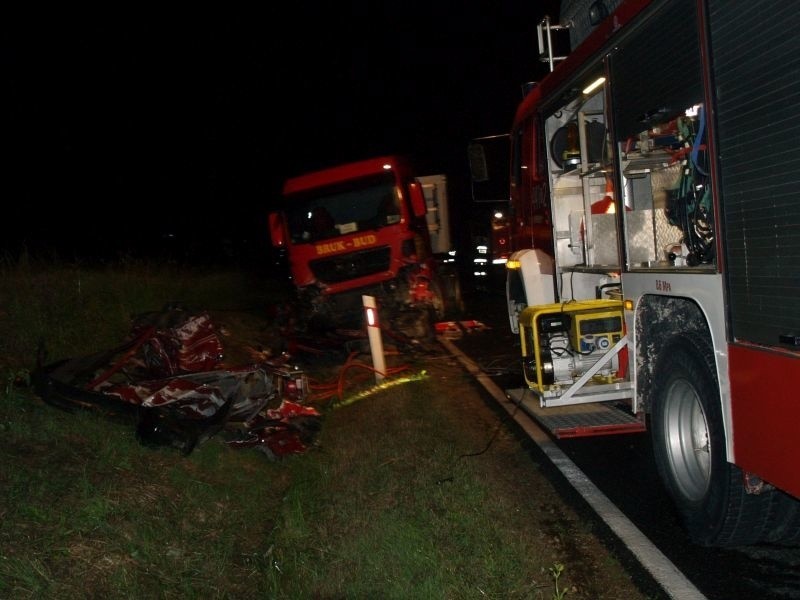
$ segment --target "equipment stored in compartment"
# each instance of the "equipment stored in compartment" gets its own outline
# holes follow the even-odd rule
[[[574,324],[570,330],[571,336],[570,340],[572,347],[582,352],[591,352],[595,350],[607,350],[614,343],[620,340],[623,328],[621,311],[604,311],[600,312],[582,312],[574,314]]]
[[[603,399],[624,398],[629,396],[630,384],[624,375],[627,371],[627,358],[620,359],[620,352],[628,346],[624,331],[622,302],[618,300],[588,300],[582,301],[531,306],[524,310],[519,318],[523,360],[523,373],[529,388],[539,396],[542,406],[567,403],[597,401]]]
[[[571,318],[569,314],[560,313],[556,314],[548,314],[542,315],[538,322],[538,326],[540,334],[545,334],[557,332],[569,331],[571,322]]]

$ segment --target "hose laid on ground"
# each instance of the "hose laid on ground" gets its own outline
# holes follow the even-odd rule
[[[387,368],[385,373],[368,364],[355,359],[361,353],[353,352],[349,356],[338,372],[336,378],[330,381],[324,382],[310,381],[311,393],[308,400],[312,403],[321,402],[332,402],[336,399],[341,402],[344,397],[344,392],[347,385],[366,381],[370,374],[377,373],[387,378],[410,369],[410,365],[404,365]],[[348,381],[346,375],[353,370],[359,370],[363,372],[357,377]]]

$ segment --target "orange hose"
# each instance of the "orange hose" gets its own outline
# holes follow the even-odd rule
[[[336,398],[340,401],[343,400],[345,388],[348,384],[358,383],[367,379],[364,375],[348,380],[345,375],[351,370],[356,369],[373,373],[378,373],[387,377],[409,370],[411,366],[405,365],[387,368],[384,373],[370,365],[356,360],[360,352],[352,352],[339,370],[335,380],[327,382],[309,381],[309,386],[311,390],[309,397],[309,402],[320,402]]]

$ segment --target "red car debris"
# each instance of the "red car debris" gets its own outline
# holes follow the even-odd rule
[[[173,446],[188,455],[199,444],[222,430],[227,434],[226,443],[232,447],[256,447],[272,457],[306,452],[319,428],[321,415],[314,407],[304,405],[309,389],[307,376],[299,369],[286,365],[286,358],[233,368],[221,368],[223,345],[210,316],[206,312],[190,313],[177,307],[137,319],[127,340],[115,348],[97,354],[39,366],[32,377],[36,392],[45,402],[66,410],[91,409],[112,416],[132,417],[135,421],[137,438],[144,444]]]

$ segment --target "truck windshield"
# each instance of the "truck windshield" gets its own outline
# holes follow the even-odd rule
[[[289,198],[290,205],[286,210],[287,222],[292,243],[308,243],[340,236],[360,231],[372,230],[401,222],[401,214],[398,189],[394,180],[383,177],[379,179],[370,179],[314,190],[309,193],[294,195]]]

